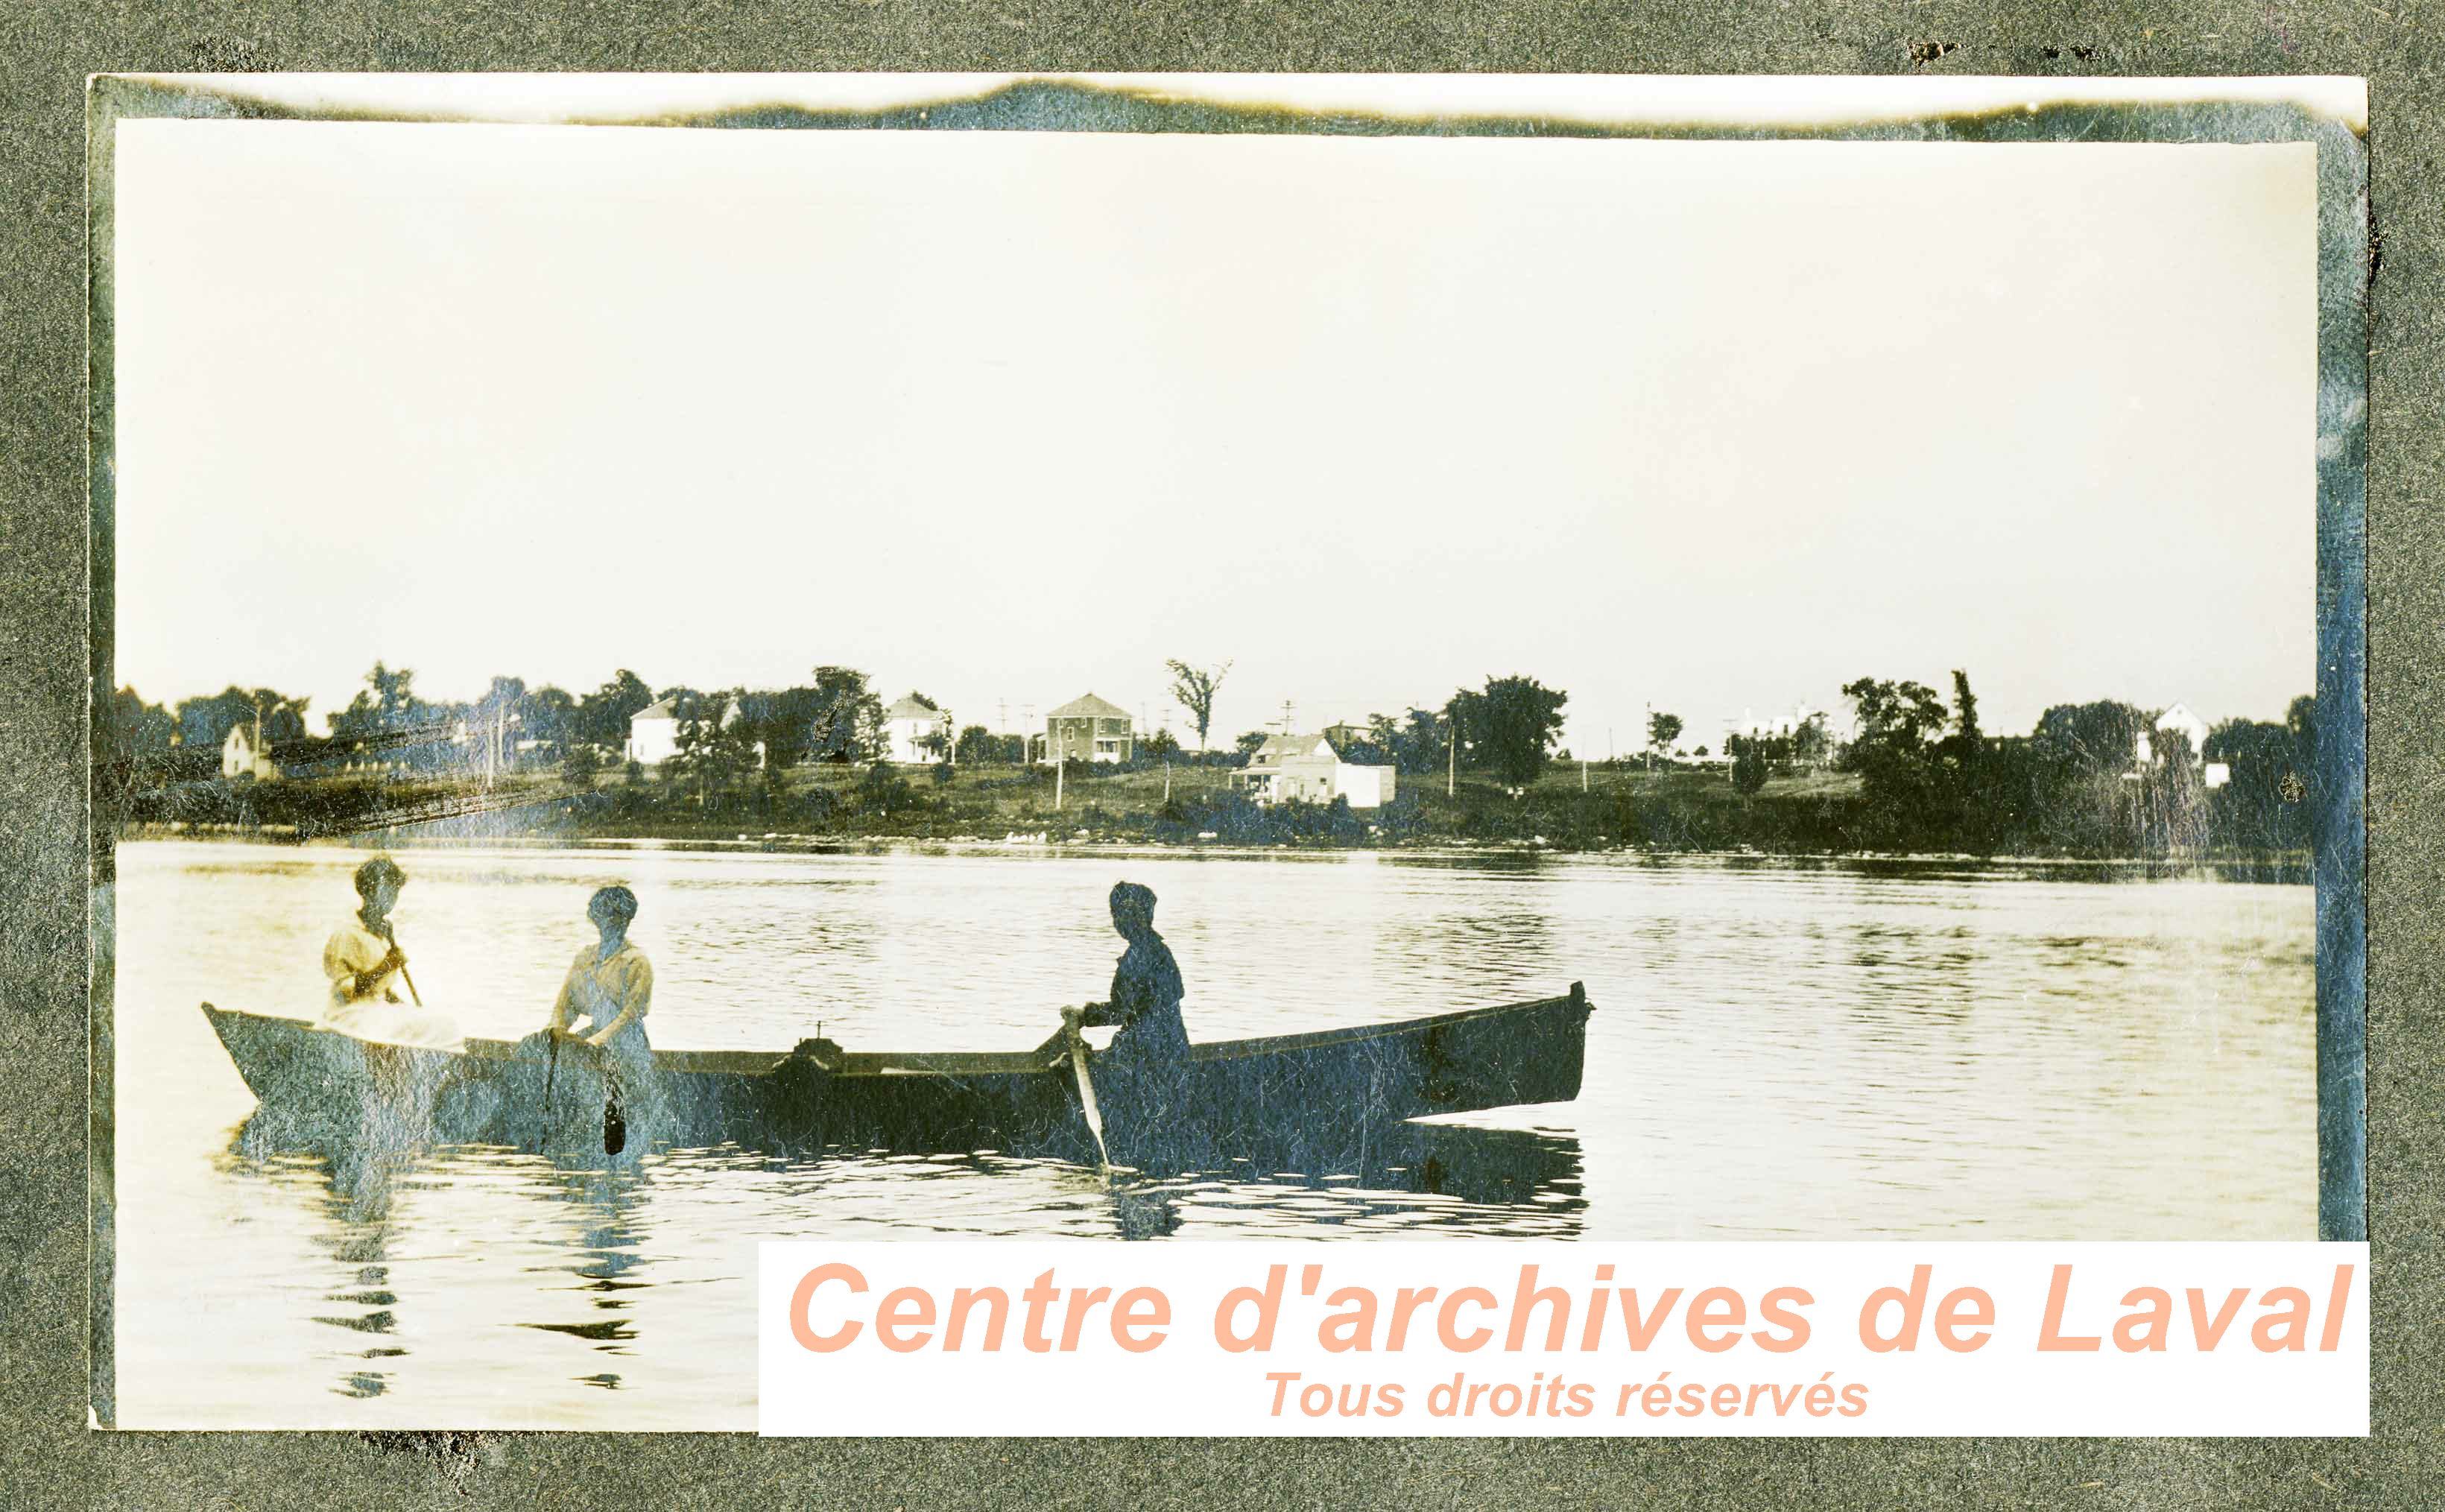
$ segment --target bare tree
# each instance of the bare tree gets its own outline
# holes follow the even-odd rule
[[[1166,663],[1172,676],[1170,689],[1171,697],[1187,711],[1196,728],[1201,751],[1206,749],[1215,696],[1232,664],[1228,661],[1209,669],[1202,669],[1177,660],[1170,660]]]

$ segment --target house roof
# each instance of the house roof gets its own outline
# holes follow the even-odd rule
[[[674,698],[663,698],[638,711],[631,717],[632,722],[638,719],[654,719],[677,720]]]
[[[901,699],[889,707],[885,717],[889,719],[919,719],[939,718],[942,713],[941,709],[924,704],[912,695]]]
[[[1251,763],[1271,761],[1317,755],[1335,755],[1327,737],[1320,735],[1269,735],[1263,744],[1251,754]]]
[[[1051,710],[1047,719],[1081,718],[1085,717],[1129,719],[1129,712],[1098,698],[1091,692],[1079,699]]]

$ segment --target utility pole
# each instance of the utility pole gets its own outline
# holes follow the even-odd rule
[[[1647,744],[1646,771],[1651,776],[1653,770],[1652,704],[1650,700],[1644,706],[1648,719],[1649,738]]]
[[[1457,741],[1457,719],[1451,720],[1447,735],[1449,764],[1447,771],[1447,797],[1455,796],[1456,791]]]
[[[1285,700],[1282,705],[1282,732],[1286,737],[1295,733],[1295,705],[1293,700]]]

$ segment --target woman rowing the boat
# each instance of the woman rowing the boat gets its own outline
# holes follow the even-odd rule
[[[644,1022],[651,1002],[654,974],[646,955],[625,935],[638,911],[638,901],[629,887],[614,885],[598,889],[588,902],[588,920],[597,927],[598,940],[578,950],[552,1007],[549,1029],[555,1037],[569,1037],[602,1052],[605,1069],[626,1117],[633,1118],[649,1108],[655,1088],[652,1053]],[[573,1027],[578,1018],[587,1020],[588,1030],[581,1035]]]
[[[1129,944],[1116,964],[1109,1001],[1063,1009],[1064,1028],[1050,1045],[1073,1044],[1082,1026],[1119,1026],[1108,1049],[1096,1061],[1100,1095],[1110,1104],[1109,1115],[1129,1129],[1140,1159],[1162,1159],[1158,1145],[1146,1144],[1185,1110],[1189,1043],[1181,1011],[1184,984],[1175,959],[1152,925],[1156,895],[1143,885],[1122,882],[1111,889],[1110,905],[1113,926]]]
[[[324,974],[332,986],[317,1026],[381,1042],[458,1050],[463,1038],[448,1016],[401,1000],[397,987],[406,975],[407,959],[398,944],[390,915],[408,878],[388,857],[374,857],[356,869],[353,882],[361,903],[355,916],[328,936],[323,954]]]
[[[1156,895],[1142,884],[1117,883],[1109,896],[1113,927],[1129,944],[1116,965],[1109,1001],[1062,1010],[1071,1027],[1119,1026],[1107,1054],[1152,1062],[1185,1058],[1190,1047],[1180,1007],[1185,993],[1182,978],[1173,955],[1152,925]]]

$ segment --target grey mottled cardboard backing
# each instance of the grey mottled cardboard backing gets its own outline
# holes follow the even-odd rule
[[[149,16],[40,7],[11,16],[6,274],[9,626],[0,660],[8,825],[0,835],[0,1036],[13,1075],[0,1220],[0,1388],[15,1432],[0,1440],[0,1470],[28,1504],[706,1503],[808,1500],[868,1503],[1409,1504],[2434,1504],[2436,1369],[2418,1335],[2436,1301],[2427,1259],[2436,1204],[2429,1007],[2439,969],[2424,895],[2436,842],[2413,815],[2439,737],[2420,668],[2438,635],[2434,569],[2441,551],[2420,480],[2434,474],[2437,209],[2423,186],[2435,158],[2435,49],[2417,17],[2344,6],[2026,9],[2007,24],[1972,8],[1445,6],[901,6],[633,7],[606,0],[562,5],[190,5]],[[747,1439],[609,1435],[108,1435],[85,1431],[86,1175],[73,1156],[86,1124],[84,762],[86,677],[83,75],[106,69],[785,68],[1908,72],[1949,73],[2365,73],[2371,78],[2376,280],[2370,315],[2369,553],[2368,1223],[2375,1245],[2375,1437],[2367,1441],[1372,1442],[1299,1444],[1191,1441],[760,1443]]]

